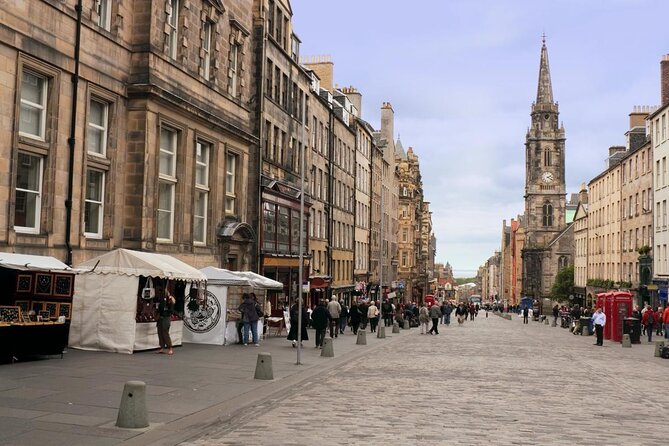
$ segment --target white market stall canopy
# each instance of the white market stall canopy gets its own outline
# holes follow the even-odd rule
[[[230,286],[246,286],[266,290],[283,290],[283,284],[279,282],[250,271],[234,271],[213,267],[207,267],[200,270],[206,277],[209,284],[225,285]]]
[[[0,255],[0,267],[21,270],[32,270],[55,271],[72,271],[72,268],[53,257],[11,253],[6,253],[2,252]]]
[[[195,268],[171,256],[162,254],[143,252],[125,249],[117,249],[82,263],[76,267],[83,272],[90,272],[98,274],[112,274],[134,276],[157,277],[161,278],[194,281],[203,281],[207,279],[205,275]]]

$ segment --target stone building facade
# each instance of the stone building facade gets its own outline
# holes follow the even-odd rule
[[[327,225],[325,255],[327,274],[330,278],[329,296],[334,296],[345,302],[350,302],[355,286],[353,275],[354,269],[355,229],[355,201],[356,147],[357,135],[355,129],[355,121],[358,111],[346,94],[339,90],[332,84],[334,77],[333,63],[326,57],[318,60],[310,59],[303,60],[304,66],[320,79],[318,95],[313,102],[313,125],[318,125],[318,132],[323,124],[325,132],[322,136],[326,138],[324,158],[324,179],[327,183],[327,192],[323,199],[323,214]]]
[[[669,246],[669,231],[667,221],[667,202],[669,202],[669,179],[667,175],[667,161],[669,157],[669,134],[667,127],[669,119],[669,55],[664,55],[660,63],[661,72],[660,76],[661,82],[660,107],[647,118],[653,153],[653,169],[654,180],[653,184],[654,198],[654,235],[652,256],[653,260],[653,284],[658,290],[653,297],[655,301],[667,302],[667,290],[669,286],[669,255],[667,247]]]
[[[411,301],[420,302],[425,287],[424,264],[421,254],[422,234],[422,224],[423,192],[419,158],[411,147],[405,152],[399,138],[395,146],[400,181],[399,192],[399,226],[398,251],[399,262],[398,269],[398,279],[404,283],[404,295]]]
[[[254,87],[254,119],[256,135],[260,135],[260,148],[249,164],[249,186],[250,196],[248,207],[251,211],[254,228],[259,235],[256,253],[260,274],[284,283],[284,293],[274,305],[286,305],[299,295],[300,249],[300,226],[303,230],[305,243],[302,248],[303,260],[303,282],[308,275],[309,267],[308,223],[311,201],[307,195],[308,187],[306,183],[309,167],[306,162],[302,171],[302,158],[306,152],[309,139],[309,119],[312,99],[310,90],[311,78],[299,61],[299,39],[292,29],[292,10],[289,0],[253,0],[254,74],[251,80]],[[300,216],[301,200],[303,204],[304,213]]]
[[[0,195],[5,205],[0,212],[0,246],[21,252],[52,255],[73,265],[116,247],[123,247],[171,254],[195,266],[218,265],[242,270],[251,266],[250,248],[255,239],[246,206],[247,164],[257,142],[252,125],[250,79],[252,10],[248,2],[233,0],[224,5],[218,0],[184,1],[177,0],[85,2],[78,21],[75,0],[30,0],[3,7],[4,38],[0,42],[1,65],[6,83],[2,91],[3,115],[0,138],[11,142],[0,149],[4,161]],[[80,31],[80,47],[75,38]]]

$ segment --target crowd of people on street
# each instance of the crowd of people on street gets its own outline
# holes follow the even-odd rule
[[[389,299],[385,299],[381,302],[371,299],[354,300],[349,307],[335,297],[330,300],[322,298],[314,308],[308,308],[301,302],[295,302],[289,310],[290,318],[290,328],[287,338],[291,343],[293,347],[297,347],[298,340],[297,329],[299,322],[299,308],[302,308],[301,334],[300,338],[301,342],[309,340],[307,328],[311,326],[315,331],[315,348],[322,348],[324,339],[329,329],[329,338],[336,338],[341,334],[345,334],[347,327],[354,336],[361,330],[369,329],[371,333],[377,332],[379,324],[383,323],[385,327],[392,327],[396,322],[400,328],[409,327],[420,327],[420,334],[439,335],[439,325],[450,325],[452,315],[454,311],[459,325],[463,325],[466,320],[474,321],[481,308],[480,304],[470,304],[462,303],[458,305],[446,300],[442,303],[437,302],[429,307],[426,303],[417,304],[413,303],[395,305]]]

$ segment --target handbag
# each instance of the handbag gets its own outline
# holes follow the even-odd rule
[[[153,286],[152,278],[148,277],[144,287],[142,291],[142,298],[145,300],[151,300],[155,298],[155,289]]]

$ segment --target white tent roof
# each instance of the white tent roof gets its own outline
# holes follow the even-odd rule
[[[206,275],[209,284],[215,284],[237,286],[247,286],[259,289],[283,289],[283,284],[279,282],[249,271],[231,271],[224,269],[213,267],[207,267],[199,270]]]
[[[250,271],[244,271],[240,272],[234,272],[246,278],[251,282],[253,287],[261,289],[273,289],[282,290],[284,285],[280,282],[270,279],[266,277]]]
[[[250,286],[249,281],[245,278],[239,276],[234,272],[224,269],[209,266],[200,270],[207,278],[208,284],[215,285],[240,286]]]
[[[118,274],[132,276],[145,276],[196,281],[206,281],[206,276],[195,268],[171,256],[162,254],[143,252],[125,249],[117,249],[77,265],[77,269],[98,274]]]
[[[54,257],[46,256],[31,255],[11,253],[6,253],[2,252],[0,255],[0,266],[13,269],[26,270],[45,270],[49,271],[53,270],[64,271],[71,271],[71,268]]]

